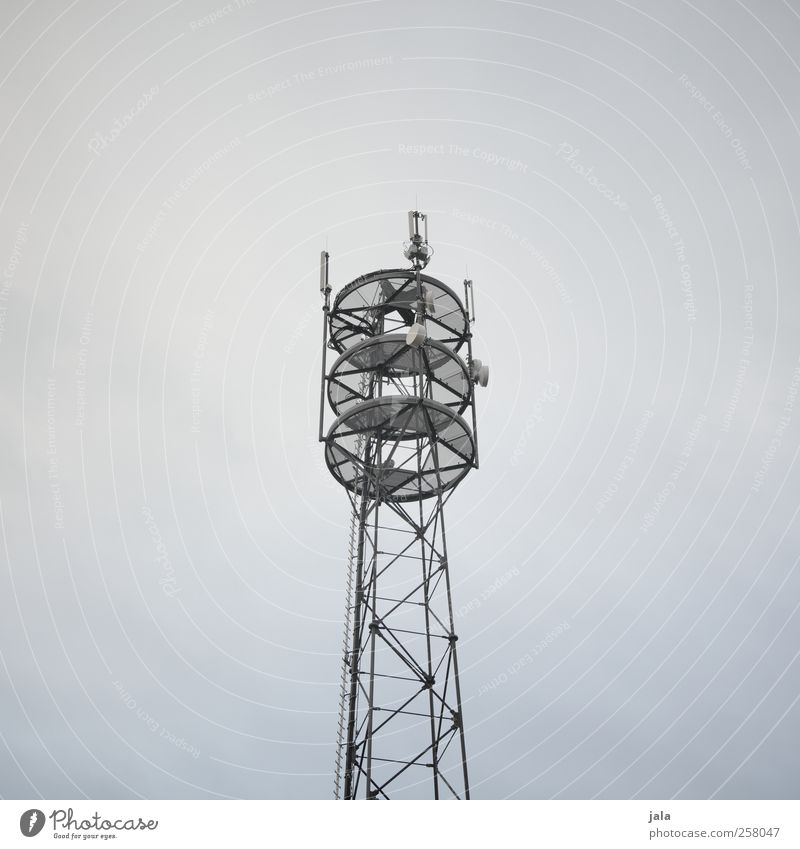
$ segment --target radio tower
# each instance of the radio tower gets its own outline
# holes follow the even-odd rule
[[[426,797],[468,799],[470,795],[443,508],[458,484],[478,462],[474,386],[488,383],[488,367],[472,357],[471,328],[475,316],[471,280],[464,280],[464,301],[443,282],[422,273],[432,256],[424,213],[409,211],[409,240],[403,247],[411,268],[373,271],[347,284],[331,302],[327,252],[322,253],[321,278],[324,317],[319,439],[324,442],[327,467],[349,495],[352,506],[343,664],[335,780],[336,799]],[[325,394],[336,418],[324,435]],[[327,348],[339,354],[327,373]]]

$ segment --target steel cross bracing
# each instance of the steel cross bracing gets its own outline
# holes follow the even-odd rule
[[[353,637],[348,661],[351,685],[344,781],[344,798],[388,798],[392,795],[416,795],[431,781],[433,798],[469,798],[465,745],[445,533],[443,507],[449,496],[440,496],[428,502],[402,504],[365,499],[362,505],[356,574]]]

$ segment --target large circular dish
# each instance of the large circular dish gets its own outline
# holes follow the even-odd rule
[[[402,332],[414,323],[417,298],[416,273],[413,269],[378,270],[352,281],[337,294],[330,312],[330,345],[341,353],[366,338],[381,335],[388,332]],[[433,307],[426,315],[427,336],[457,351],[465,341],[468,331],[467,316],[461,301],[454,291],[437,279],[421,274],[421,281],[427,288]]]
[[[471,398],[472,385],[467,368],[459,356],[440,342],[429,340],[419,348],[409,347],[403,334],[385,334],[361,342],[346,350],[331,367],[328,379],[328,399],[336,415],[341,415],[357,404],[367,401],[379,394],[420,394],[439,402],[461,415]]]
[[[325,454],[327,466],[338,482],[353,492],[388,501],[415,501],[434,497],[456,486],[474,464],[475,450],[473,436],[466,422],[450,408],[434,400],[405,396],[388,396],[359,404],[337,418],[327,434]]]

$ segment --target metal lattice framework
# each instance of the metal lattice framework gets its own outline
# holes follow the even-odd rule
[[[421,273],[433,253],[418,225],[427,221],[420,212],[409,213],[410,238],[405,251],[412,268],[372,272],[343,287],[331,305],[327,253],[323,253],[321,287],[324,299],[323,350],[332,349],[340,354],[327,373],[323,355],[319,439],[325,443],[326,464],[351,499],[352,515],[335,795],[344,799],[410,797],[469,798],[469,784],[443,507],[461,480],[478,462],[474,385],[487,385],[488,369],[472,357],[471,326],[474,319],[471,281],[464,281],[464,302],[442,282]],[[324,436],[324,397],[337,417]],[[457,352],[467,350],[467,363]]]

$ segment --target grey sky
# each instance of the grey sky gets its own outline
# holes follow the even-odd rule
[[[800,368],[798,166],[800,7],[794,2],[521,2],[212,3],[6,2],[1,21],[0,321],[3,567],[0,571],[0,795],[15,798],[331,797],[349,502],[327,473],[316,438],[319,362],[318,254],[327,245],[335,288],[372,269],[404,265],[405,211],[416,206],[430,214],[431,274],[454,286],[468,273],[476,288],[476,354],[492,366],[491,386],[478,397],[481,463],[448,503],[448,532],[472,783],[475,798],[796,798],[798,793],[798,450]]]

